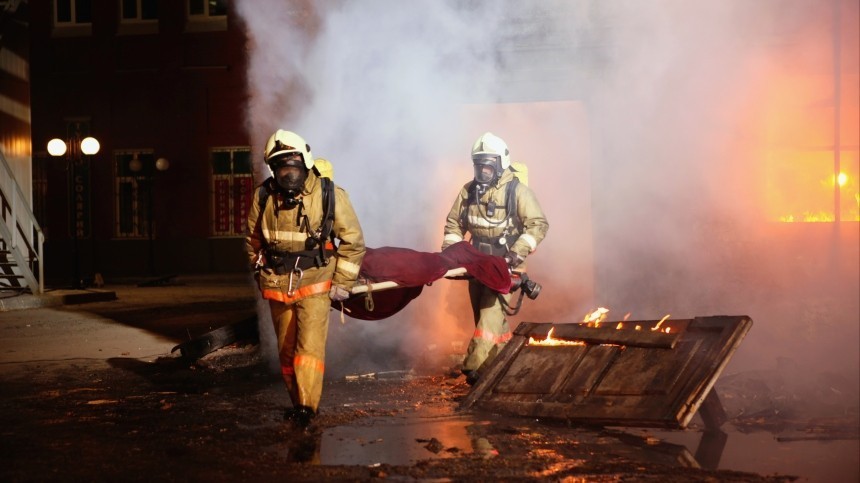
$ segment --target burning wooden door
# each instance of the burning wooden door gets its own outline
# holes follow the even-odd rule
[[[612,425],[684,428],[706,399],[718,403],[715,393],[709,395],[716,380],[753,323],[747,316],[713,316],[664,322],[658,330],[649,330],[658,325],[658,321],[610,322],[596,328],[580,324],[522,323],[516,330],[512,339],[483,372],[481,378],[464,401],[463,408],[478,407],[515,415],[575,420],[588,423]]]

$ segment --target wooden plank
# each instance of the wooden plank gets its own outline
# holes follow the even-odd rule
[[[638,347],[660,348],[669,349],[673,348],[680,336],[680,333],[665,333],[644,328],[640,330],[634,330],[633,324],[627,325],[621,329],[617,329],[613,326],[588,327],[582,324],[542,324],[531,332],[530,336],[537,340],[546,339],[550,329],[554,329],[552,338],[570,341],[580,341],[591,344],[611,344]]]
[[[521,416],[559,420],[577,421],[589,424],[621,426],[633,426],[680,429],[676,421],[663,419],[650,419],[631,414],[623,408],[615,408],[611,406],[595,410],[593,406],[577,405],[539,399],[527,402],[519,401],[507,401],[501,400],[481,400],[479,407],[488,411]]]
[[[564,379],[571,370],[581,360],[588,346],[538,347],[524,346],[509,368],[497,384],[494,390],[497,393],[539,394],[552,392],[554,387],[558,384],[560,379]],[[549,349],[554,352],[551,357],[547,357],[546,353]]]
[[[666,387],[655,388],[651,384],[662,367],[674,357],[675,353],[671,351],[659,350],[637,347],[628,347],[618,356],[604,378],[594,392],[597,395],[626,396],[637,396],[652,393],[665,394]]]
[[[508,368],[527,341],[526,337],[514,335],[497,356],[490,364],[461,404],[461,409],[469,408],[488,391],[496,385],[500,377],[506,373]],[[522,323],[518,329],[524,325]]]
[[[712,317],[697,317],[691,324],[691,330],[713,330],[718,327],[723,327],[720,339],[713,347],[713,353],[702,359],[703,366],[698,375],[689,378],[688,388],[679,393],[679,398],[686,397],[685,403],[679,407],[683,408],[675,416],[682,427],[686,427],[715,384],[717,379],[744,338],[751,328],[753,321],[747,316],[714,316]]]
[[[686,341],[676,346],[674,350],[640,348],[640,347],[626,348],[619,356],[608,373],[594,393],[604,395],[643,395],[656,394],[663,395],[667,394],[674,388],[679,376],[697,354],[697,350],[702,341]]]
[[[587,396],[593,391],[597,384],[602,378],[609,367],[612,361],[617,355],[620,350],[618,346],[602,345],[595,346],[587,346],[587,356],[580,361],[579,366],[567,379],[563,386],[558,390],[561,395],[560,400],[571,400],[575,396]]]
[[[578,324],[524,323],[518,327],[512,340],[487,369],[488,379],[481,379],[461,407],[479,407],[518,415],[571,420],[596,424],[683,428],[701,405],[722,369],[753,323],[747,316],[720,316],[677,320],[670,326],[677,331],[668,333],[617,330],[612,326],[594,328]],[[527,345],[528,338],[543,339],[552,328],[555,339],[584,341],[587,345],[565,346]],[[624,325],[650,326],[647,322],[631,322]]]

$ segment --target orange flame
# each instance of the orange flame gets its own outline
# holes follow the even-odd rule
[[[585,345],[585,341],[572,341],[554,338],[552,335],[556,327],[552,327],[549,331],[545,339],[539,340],[529,336],[528,345],[551,346],[572,346]],[[584,317],[583,321],[587,327],[596,328],[600,328],[600,323],[606,319],[609,309],[604,307],[600,307],[595,310]],[[671,332],[671,327],[665,327],[661,328],[661,326],[671,315],[667,314],[653,327],[649,329],[652,331],[659,331],[667,334]],[[628,313],[624,316],[623,321],[618,322],[615,328],[617,330],[621,330],[625,328],[624,323],[632,314]],[[633,330],[642,331],[642,325],[635,325]]]
[[[588,314],[584,317],[583,322],[588,323],[588,327],[598,327],[601,322],[606,319],[609,310],[603,307],[599,307],[599,308]]]
[[[662,318],[655,326],[651,328],[651,331],[656,331],[660,330],[660,327],[666,319],[667,320],[670,316],[670,314],[668,314]],[[667,327],[664,331],[665,333],[669,333],[669,328]]]
[[[529,338],[528,345],[549,346],[574,346],[585,345],[585,342],[581,341],[569,341],[560,339],[556,339],[552,337],[554,331],[554,327],[549,330],[549,331],[545,339],[541,340],[537,340],[532,337]]]

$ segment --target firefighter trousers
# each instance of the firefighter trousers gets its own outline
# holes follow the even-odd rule
[[[305,406],[317,412],[322,394],[326,342],[328,329],[330,302],[327,293],[310,296],[289,305],[269,299],[270,309],[277,339],[282,376],[294,407]]]
[[[476,328],[469,345],[463,365],[463,371],[476,371],[484,364],[492,361],[510,339],[512,335],[506,318],[503,306],[499,299],[499,294],[474,280],[469,280],[469,292]],[[502,295],[507,304],[510,299],[510,294]]]

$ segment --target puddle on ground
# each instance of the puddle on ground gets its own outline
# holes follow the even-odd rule
[[[358,425],[334,427],[324,431],[320,442],[319,455],[319,463],[325,465],[361,465],[370,466],[378,464],[408,465],[421,460],[461,456],[465,454],[480,454],[486,457],[494,457],[498,452],[493,449],[487,439],[472,433],[472,429],[491,423],[454,417],[394,420],[367,420]]]
[[[818,483],[860,482],[860,440],[854,439],[830,440],[797,440],[779,441],[773,433],[762,431],[742,434],[727,425],[722,428],[725,432],[708,433],[693,431],[634,430],[627,428],[625,432],[649,436],[665,442],[684,446],[693,457],[694,461],[702,468],[750,472],[762,475],[780,474],[798,476],[801,482]]]
[[[784,437],[782,442],[772,433],[766,431],[741,433],[727,424],[722,431],[668,430],[622,427],[594,429],[592,444],[604,445],[603,450],[632,460],[685,467],[698,467],[710,470],[731,470],[767,475],[791,475],[806,483],[860,482],[860,439],[811,440]],[[276,452],[289,460],[329,466],[342,465],[374,466],[379,464],[410,465],[422,460],[474,455],[490,458],[497,456],[498,452],[484,435],[488,433],[487,426],[501,423],[492,419],[477,419],[460,416],[394,418],[363,420],[355,424],[329,428],[315,436],[293,440],[287,448],[277,448]],[[570,445],[563,453],[565,458],[589,458],[590,450],[583,444],[582,450],[577,450],[577,445]],[[579,437],[583,428],[557,428],[542,426],[540,430],[546,432],[570,432],[572,440]],[[516,423],[508,418],[504,424]]]

